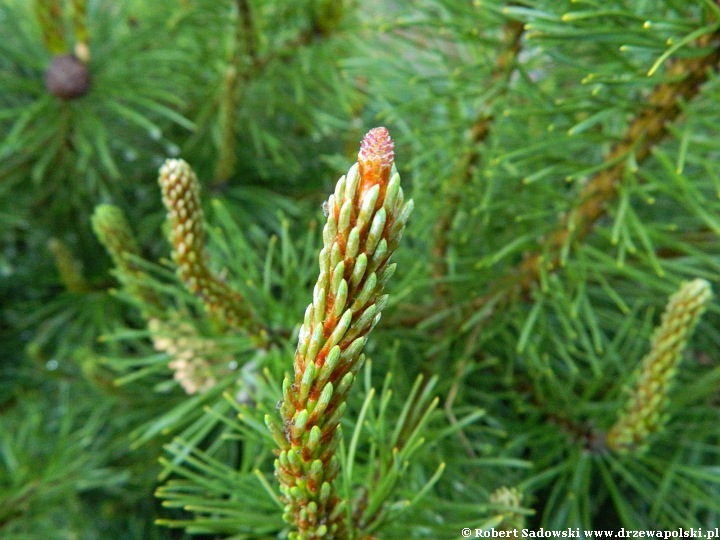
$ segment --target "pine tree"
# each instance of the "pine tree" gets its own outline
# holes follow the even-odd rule
[[[720,10],[716,2],[426,0],[406,2],[212,0],[137,2],[101,0],[4,0],[0,5],[0,164],[0,537],[174,538],[195,535],[240,538],[458,538],[463,530],[685,530],[720,527],[718,315],[720,168],[716,155]]]

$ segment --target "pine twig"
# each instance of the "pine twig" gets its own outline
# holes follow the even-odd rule
[[[236,0],[238,15],[235,30],[232,56],[224,73],[222,93],[220,97],[219,106],[220,138],[213,183],[216,187],[231,178],[236,161],[237,134],[235,125],[241,94],[248,82],[247,69],[243,68],[245,55],[250,59],[250,65],[254,66],[258,61],[258,57],[256,31],[251,9],[248,0]]]
[[[448,238],[454,216],[463,196],[463,191],[472,179],[480,158],[480,145],[488,137],[494,117],[483,112],[477,118],[470,129],[470,148],[460,159],[455,173],[444,185],[443,194],[444,202],[441,206],[440,214],[434,226],[433,233],[434,240],[432,253],[433,257],[432,277],[435,282],[435,298],[443,305],[447,302],[448,289],[445,280],[447,273],[446,259],[448,246]],[[507,44],[505,50],[498,55],[491,79],[495,83],[502,82],[505,88],[494,97],[505,95],[507,88],[507,84],[512,74],[517,56],[521,49],[521,41],[525,25],[515,20],[509,20],[504,25],[503,32]],[[486,107],[491,102],[485,102]]]
[[[44,0],[35,2],[35,11],[38,22],[40,26],[43,40],[47,50],[54,55],[61,54],[67,52],[67,45],[63,31],[63,19],[62,6],[60,0]]]
[[[236,38],[236,50],[241,39],[245,42],[245,51],[254,65],[258,60],[258,55],[256,39],[256,31],[253,17],[250,5],[248,0],[236,0],[239,16],[239,23]]]
[[[298,48],[310,45],[315,40],[328,38],[335,26],[327,24],[321,28],[322,21],[313,20],[311,26],[299,33],[296,37],[277,49],[261,55],[259,51],[257,29],[250,4],[247,0],[236,0],[238,15],[234,39],[234,53],[224,74],[222,94],[219,101],[220,141],[213,180],[213,187],[221,187],[231,177],[236,161],[237,133],[235,123],[244,88],[273,61],[287,59]],[[342,2],[334,0],[326,7],[321,6],[321,11],[328,16],[332,15],[336,24],[342,15]],[[245,57],[250,60],[246,64]]]
[[[647,100],[648,104],[629,125],[620,143],[614,146],[604,159],[608,167],[595,174],[580,193],[578,205],[566,214],[556,231],[546,237],[541,247],[534,253],[528,254],[519,266],[513,279],[516,284],[515,289],[526,293],[537,283],[543,268],[551,270],[560,264],[560,251],[570,239],[581,240],[591,232],[599,219],[604,216],[611,201],[616,197],[627,168],[627,156],[634,155],[636,163],[641,164],[651,155],[653,147],[663,140],[668,133],[668,125],[678,118],[682,111],[680,103],[694,98],[708,78],[709,71],[716,68],[720,60],[719,31],[699,39],[697,46],[711,48],[707,55],[691,58],[677,58],[668,69],[666,81],[657,85]],[[482,303],[482,299],[477,299],[473,306]]]
[[[228,180],[231,176],[235,167],[236,159],[237,134],[235,127],[238,101],[238,71],[233,63],[226,68],[223,80],[223,90],[220,98],[219,109],[220,139],[213,181],[214,186],[220,185]]]

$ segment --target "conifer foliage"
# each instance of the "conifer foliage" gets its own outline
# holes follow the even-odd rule
[[[456,539],[464,530],[692,530],[720,528],[720,339],[717,294],[720,271],[720,6],[712,0],[503,1],[207,0],[4,0],[0,2],[0,471],[0,538],[292,538],[297,540]]]

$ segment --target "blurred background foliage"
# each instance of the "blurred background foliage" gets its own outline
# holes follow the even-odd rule
[[[317,273],[323,201],[352,162],[364,132],[384,124],[396,140],[397,166],[416,209],[397,255],[398,272],[389,286],[390,305],[366,349],[372,359],[351,400],[345,428],[343,490],[364,504],[363,531],[381,538],[457,538],[461,528],[524,522],[529,528],[711,528],[720,525],[718,304],[711,303],[688,348],[671,393],[666,425],[645,454],[621,455],[606,447],[603,438],[621,409],[667,298],[682,281],[701,276],[716,287],[720,263],[720,166],[718,161],[720,9],[712,0],[521,1],[193,0],[0,0],[0,442],[0,535],[4,538],[179,538],[189,534],[243,538],[286,537],[272,472],[272,442],[261,420],[280,398],[279,381],[290,366],[298,328]],[[164,159],[179,156],[191,163],[201,181],[213,271],[247,298],[271,338],[266,348],[211,320],[174,274],[157,176]],[[122,209],[140,247],[133,261],[137,279],[159,298],[160,330],[93,233],[90,216],[101,202]],[[214,382],[209,391],[187,394],[169,364],[174,353],[206,354]]]

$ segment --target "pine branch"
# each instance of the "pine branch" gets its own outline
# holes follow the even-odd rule
[[[247,75],[248,70],[243,68],[246,55],[250,60],[250,65],[254,66],[258,60],[256,32],[251,10],[247,0],[237,0],[238,18],[235,30],[232,57],[225,71],[222,93],[219,106],[220,136],[218,153],[213,181],[214,185],[219,185],[227,181],[232,174],[235,166],[236,156],[237,135],[235,125],[241,94],[249,79]]]
[[[218,152],[212,186],[218,187],[227,182],[234,170],[236,158],[237,134],[236,121],[244,93],[251,81],[261,76],[268,66],[276,60],[282,61],[295,57],[298,48],[309,46],[317,41],[328,39],[344,12],[344,6],[342,2],[334,0],[326,6],[320,5],[320,12],[311,20],[311,25],[297,34],[295,38],[261,55],[259,43],[261,37],[250,3],[246,0],[236,0],[238,15],[234,34],[233,53],[224,75],[223,89],[219,104],[220,136]]]
[[[237,134],[235,128],[235,121],[237,114],[239,98],[238,93],[238,74],[237,65],[240,61],[234,61],[226,68],[223,80],[223,90],[220,98],[219,109],[220,138],[213,182],[215,186],[220,185],[227,181],[233,173],[236,161],[236,154]]]
[[[452,222],[464,194],[464,189],[472,179],[480,158],[480,146],[488,137],[494,117],[483,112],[478,115],[470,130],[470,149],[461,156],[456,167],[456,172],[443,185],[442,197],[444,201],[440,208],[440,213],[433,229],[433,262],[432,275],[435,282],[435,298],[443,305],[447,303],[448,288],[445,279],[447,275],[446,255]],[[507,47],[497,55],[495,67],[490,80],[496,84],[501,83],[504,88],[494,98],[502,97],[507,91],[507,84],[514,69],[517,56],[520,52],[524,25],[517,20],[508,20],[502,29]],[[492,100],[484,102],[485,109],[491,105]]]
[[[35,10],[37,19],[41,29],[43,41],[47,50],[55,55],[64,53],[68,50],[63,30],[62,6],[60,0],[38,0],[35,4]]]
[[[313,32],[324,37],[329,37],[337,27],[350,4],[345,0],[321,0],[313,5],[312,14]]]
[[[570,240],[580,241],[590,233],[600,218],[604,216],[612,200],[617,196],[618,187],[623,180],[628,167],[628,157],[632,155],[639,166],[651,155],[652,149],[668,135],[668,127],[682,112],[681,103],[689,101],[698,95],[710,72],[716,70],[720,61],[719,32],[715,32],[698,39],[697,47],[709,49],[706,55],[689,58],[677,58],[668,68],[666,81],[656,86],[646,101],[649,106],[643,109],[629,125],[621,141],[603,158],[607,167],[594,175],[588,182],[580,194],[577,206],[567,213],[554,233],[550,234],[535,253],[528,254],[513,274],[514,290],[526,293],[537,283],[543,270],[552,270],[560,264],[560,252]],[[477,298],[472,307],[477,308],[486,302],[484,298]]]
[[[284,61],[291,58],[296,54],[296,50],[302,47],[306,47],[316,42],[328,40],[331,36],[330,30],[338,30],[334,27],[321,29],[321,22],[317,20],[313,20],[311,25],[302,31],[298,33],[298,35],[284,43],[279,47],[261,56],[258,56],[251,69],[248,73],[248,77],[253,77],[273,62],[277,60]],[[337,15],[337,20],[340,21],[341,15]]]
[[[298,540],[346,538],[345,514],[348,502],[337,496],[334,481],[339,471],[339,462],[335,452],[341,438],[340,422],[346,407],[346,400],[357,373],[365,360],[361,352],[387,301],[382,290],[396,269],[389,261],[402,236],[406,222],[413,208],[412,201],[405,202],[399,176],[394,169],[393,143],[385,128],[376,128],[368,133],[363,140],[357,163],[340,180],[325,206],[328,219],[323,232],[323,248],[320,253],[320,274],[301,329],[294,364],[294,381],[287,376],[283,385],[283,400],[280,406],[281,425],[268,414],[265,421],[279,448],[275,469],[286,504],[284,519],[297,530],[290,537]]]

